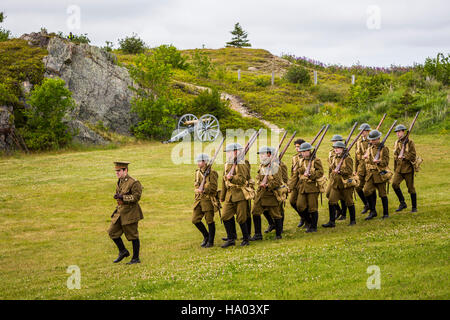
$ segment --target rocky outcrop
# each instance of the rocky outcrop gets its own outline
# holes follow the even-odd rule
[[[27,40],[30,45],[37,45],[45,47],[49,54],[44,58],[45,72],[45,77],[58,77],[64,80],[68,88],[72,93],[77,106],[70,115],[70,121],[69,126],[77,129],[78,133],[75,139],[84,143],[103,144],[107,141],[84,124],[89,123],[94,126],[100,122],[111,131],[124,135],[130,135],[130,127],[138,121],[137,116],[131,112],[131,100],[134,92],[129,87],[134,85],[127,69],[118,65],[116,56],[97,47],[86,44],[76,44],[57,36],[52,36],[42,33],[24,34],[21,38]]]
[[[11,150],[15,148],[14,133],[13,108],[6,106],[0,106],[0,150],[4,150],[7,151]]]

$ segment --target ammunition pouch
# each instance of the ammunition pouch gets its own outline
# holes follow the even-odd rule
[[[379,171],[379,173],[380,177],[383,182],[390,182],[393,176],[393,172],[388,168],[387,169]]]
[[[416,156],[416,158],[414,162],[412,162],[413,167],[415,172],[419,172],[420,171],[420,167],[423,162],[423,158],[419,156]]]
[[[350,178],[346,179],[342,179],[344,188],[348,188],[355,187],[358,185],[359,185],[359,176],[357,175],[352,175]]]
[[[328,179],[324,174],[322,177],[316,180],[316,185],[318,188],[320,193],[324,193],[326,192]]]

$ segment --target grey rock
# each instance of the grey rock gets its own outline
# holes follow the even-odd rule
[[[15,143],[13,139],[13,133],[15,129],[14,125],[13,116],[13,108],[8,106],[0,106],[0,151],[9,151],[15,149]]]

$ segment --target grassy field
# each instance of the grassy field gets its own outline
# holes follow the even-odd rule
[[[378,218],[366,222],[360,214],[361,202],[357,202],[357,225],[350,228],[341,220],[333,231],[321,228],[314,235],[297,228],[298,217],[291,208],[287,208],[283,240],[274,240],[274,234],[264,235],[265,239],[246,247],[220,248],[221,238],[225,233],[223,226],[217,221],[216,247],[205,249],[200,247],[201,235],[191,223],[191,209],[193,198],[193,173],[196,165],[174,165],[171,160],[172,145],[164,145],[158,142],[136,143],[114,149],[21,155],[0,158],[2,181],[0,188],[0,299],[450,299],[450,277],[449,196],[450,144],[447,136],[425,135],[414,137],[418,152],[424,159],[423,169],[416,177],[419,213],[411,214],[409,197],[407,210],[399,214],[393,213],[398,203],[391,188],[389,196],[391,217],[385,221]],[[145,218],[140,223],[141,247],[141,265],[112,264],[117,255],[117,249],[106,233],[114,206],[115,178],[112,161],[123,158],[131,161],[130,174],[140,180],[145,188],[141,201]],[[381,273],[381,290],[370,290],[365,286],[369,275],[366,271],[371,264],[379,266]],[[81,290],[68,290],[66,283],[69,276],[66,272],[69,265],[77,265],[81,271]],[[319,225],[329,220],[325,196],[319,215]],[[325,159],[329,147],[326,142],[320,150],[320,158]],[[390,137],[388,144],[392,152],[394,137]],[[289,160],[293,152],[292,147],[285,159]],[[223,167],[217,164],[216,169],[222,174]],[[131,250],[131,244],[125,240],[126,247]],[[379,213],[382,204],[377,200]],[[251,170],[256,173],[256,164]]]

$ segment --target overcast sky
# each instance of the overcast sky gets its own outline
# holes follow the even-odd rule
[[[43,26],[50,32],[62,31],[66,34],[70,31],[77,34],[87,33],[93,45],[104,46],[106,40],[111,41],[117,46],[117,40],[136,32],[148,45],[173,44],[179,49],[200,48],[204,45],[208,48],[221,48],[232,38],[230,33],[236,22],[240,22],[247,34],[253,48],[264,48],[277,55],[288,53],[298,56],[305,56],[327,63],[350,65],[357,63],[370,66],[411,65],[415,62],[422,63],[427,56],[435,57],[438,52],[450,53],[450,0],[397,1],[357,0],[352,1],[320,0],[309,1],[291,0],[192,0],[188,1],[176,0],[160,1],[118,0],[1,0],[0,11],[4,11],[7,17],[2,26],[12,31],[14,36],[37,31]]]

